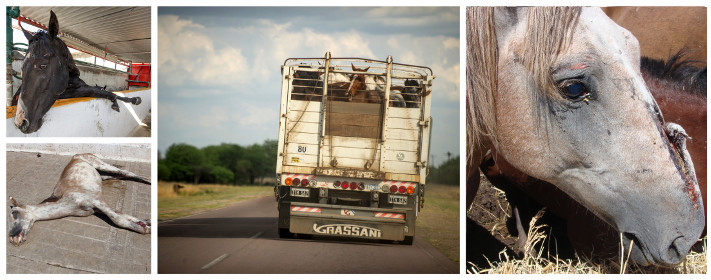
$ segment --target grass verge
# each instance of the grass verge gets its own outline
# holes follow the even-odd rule
[[[158,215],[159,221],[168,220],[191,215],[209,210],[223,207],[242,200],[265,196],[273,195],[273,187],[267,186],[237,186],[215,185],[196,185],[179,183],[183,188],[179,189],[177,193],[173,190],[174,182],[158,182]]]
[[[459,262],[460,235],[459,218],[460,213],[459,198],[460,191],[458,186],[454,186],[434,184],[426,186],[425,201],[425,207],[421,210],[417,221],[416,236],[425,240],[432,245],[446,256],[452,261]]]

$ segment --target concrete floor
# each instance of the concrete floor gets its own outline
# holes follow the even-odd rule
[[[150,110],[148,114],[142,121],[148,126],[137,126],[129,135],[129,137],[150,137],[151,135],[151,115]]]
[[[27,237],[27,243],[15,247],[7,241],[7,273],[151,273],[151,234],[144,235],[114,226],[106,216],[96,214],[88,217],[68,217],[56,220],[36,222]],[[20,152],[7,152],[7,188],[6,203],[9,208],[9,196],[13,196],[20,204],[36,204],[49,197],[63,170],[72,156],[65,156]],[[148,185],[128,181],[110,180],[104,181],[102,189],[104,200],[117,211],[143,219],[151,218],[151,189]],[[150,163],[125,162],[106,160],[110,164],[150,178]],[[154,223],[152,231],[156,232]]]

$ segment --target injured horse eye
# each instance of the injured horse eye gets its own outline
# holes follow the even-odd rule
[[[572,100],[577,101],[587,98],[590,94],[588,89],[583,83],[576,81],[568,81],[570,82],[565,82],[559,86],[560,89],[565,96],[567,98]]]

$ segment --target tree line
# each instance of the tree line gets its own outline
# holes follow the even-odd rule
[[[459,185],[460,163],[460,156],[458,155],[455,157],[449,158],[448,160],[442,163],[437,167],[430,167],[429,173],[427,177],[427,183],[437,183],[451,185]]]
[[[172,145],[166,150],[164,156],[159,152],[158,169],[159,180],[197,184],[202,183],[232,185],[258,184],[264,178],[275,177],[278,145],[278,140],[266,140],[262,143],[247,146],[225,143],[198,148],[188,144],[181,143]],[[444,162],[439,167],[430,167],[428,178],[428,183],[437,183],[459,185],[459,155]]]
[[[277,140],[266,140],[261,144],[254,144],[244,147],[237,144],[231,144],[225,143],[198,148],[191,145],[182,143],[171,145],[166,151],[164,157],[159,154],[158,169],[159,180],[191,183],[195,184],[204,183],[224,184],[229,185],[254,184],[262,178],[269,176],[274,178],[277,155]]]

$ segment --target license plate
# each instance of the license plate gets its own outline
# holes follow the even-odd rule
[[[407,204],[407,197],[405,196],[395,196],[392,195],[388,196],[388,202],[392,204]]]
[[[310,197],[310,194],[309,189],[303,188],[291,188],[291,196],[296,197]]]

